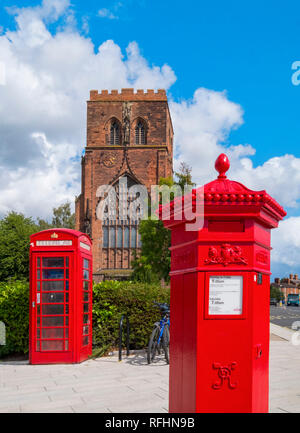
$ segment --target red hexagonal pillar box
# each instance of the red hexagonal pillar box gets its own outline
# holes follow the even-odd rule
[[[225,174],[230,165],[227,155],[221,154],[214,165],[219,173],[218,178],[193,192],[166,205],[160,207],[160,216],[165,226],[171,230],[171,299],[169,412],[268,412],[268,406],[270,261],[270,232],[286,214],[283,208],[264,191],[252,191],[240,183],[228,180]],[[189,210],[198,217],[198,229],[189,230],[191,222],[185,216]],[[177,205],[186,201],[186,208],[182,214]],[[169,210],[171,215],[165,219],[162,213]]]

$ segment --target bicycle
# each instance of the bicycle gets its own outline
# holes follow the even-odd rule
[[[148,347],[147,353],[147,357],[148,365],[155,360],[156,353],[160,354],[162,348],[164,352],[167,364],[169,364],[169,345],[170,335],[169,331],[170,321],[170,312],[169,305],[165,303],[159,303],[155,302],[154,305],[159,306],[162,316],[160,321],[155,323],[149,342]]]

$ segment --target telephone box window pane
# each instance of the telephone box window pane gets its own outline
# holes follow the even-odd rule
[[[84,292],[83,295],[83,300],[84,302],[88,302],[89,300],[89,292]]]
[[[69,295],[67,292],[65,295],[65,302],[68,303],[69,301]]]
[[[61,317],[43,317],[42,320],[42,325],[43,327],[50,326],[63,326],[64,324],[64,318],[63,316]]]
[[[40,281],[38,281],[37,284],[37,291],[40,291]]]
[[[40,270],[37,270],[37,279],[40,279]]]
[[[69,269],[66,269],[66,279],[69,279]]]
[[[47,304],[42,306],[42,313],[47,315],[63,314],[64,312],[64,305],[47,305]]]
[[[69,336],[69,329],[67,328],[65,328],[65,338],[68,338]]]
[[[64,347],[63,340],[51,340],[49,341],[42,341],[41,343],[41,347],[42,351],[54,351],[58,350],[60,351],[64,350]]]
[[[83,281],[83,290],[88,290],[89,288],[89,281]]]
[[[89,324],[90,323],[89,320],[89,316],[86,314],[84,314],[83,319],[83,324]]]
[[[40,317],[37,317],[37,326],[40,326]]]
[[[85,270],[83,270],[83,276],[84,280],[89,280],[89,271]]]
[[[129,248],[129,227],[126,226],[124,229],[124,248]]]
[[[131,248],[136,248],[136,242],[137,232],[135,227],[132,227],[131,232]]]
[[[63,303],[64,301],[64,293],[43,293],[42,296],[42,302],[45,303]]]
[[[123,231],[122,227],[118,227],[117,232],[117,248],[122,248],[123,244]]]
[[[42,330],[42,339],[53,338],[63,338],[64,336],[64,329],[62,328],[48,328],[50,329],[45,328],[43,329]]]
[[[69,259],[70,258],[66,257],[66,267],[69,267]]]
[[[36,344],[36,351],[40,351],[40,341],[37,341]]]
[[[40,305],[37,305],[37,315],[40,315]]]
[[[65,318],[65,325],[68,326],[69,324],[69,318],[67,315]]]
[[[68,341],[65,341],[65,350],[68,350],[69,349],[69,345]]]
[[[84,313],[88,313],[89,309],[89,304],[88,303],[84,303],[83,305],[83,309]]]
[[[43,258],[42,259],[42,266],[45,267],[50,267],[63,268],[64,266],[64,258],[62,257],[45,257]]]
[[[62,281],[43,281],[42,284],[42,291],[63,291],[64,289],[64,282]]]
[[[83,335],[87,335],[89,332],[89,326],[83,326]]]
[[[65,314],[69,314],[69,308],[68,304],[66,304],[65,309]]]
[[[82,342],[83,346],[87,345],[89,342],[89,337],[87,336],[85,337],[83,337]]]
[[[87,259],[83,259],[83,266],[85,269],[89,269],[89,260]]]
[[[108,227],[103,226],[103,248],[107,248],[109,247],[108,238]]]
[[[37,329],[37,337],[39,340],[40,336],[40,329]]]
[[[38,256],[37,261],[37,267],[40,267],[40,259]]]
[[[67,279],[66,284],[66,289],[68,292],[69,288],[69,282]]]
[[[110,240],[109,245],[111,248],[115,248],[116,242],[116,236],[115,227],[109,227],[109,232]]]
[[[62,269],[43,269],[42,273],[43,279],[63,279],[64,277],[64,270]]]

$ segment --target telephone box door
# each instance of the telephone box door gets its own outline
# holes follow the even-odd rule
[[[72,298],[74,291],[71,285],[74,280],[72,277],[74,266],[72,253],[38,253],[34,254],[32,266],[32,278],[30,314],[31,318],[31,341],[33,346],[31,352],[32,361],[37,362],[68,362],[72,361],[73,334],[71,325],[72,323]]]

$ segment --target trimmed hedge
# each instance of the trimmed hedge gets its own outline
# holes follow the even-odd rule
[[[98,354],[102,354],[118,346],[119,330],[119,322],[122,314],[128,314],[130,321],[130,349],[140,349],[146,347],[154,322],[160,318],[159,309],[153,305],[153,301],[169,303],[169,288],[162,288],[158,285],[152,285],[143,283],[122,281],[106,281],[93,286],[93,343],[97,350]],[[12,281],[8,283],[0,283],[0,320],[6,324],[6,346],[0,346],[0,357],[11,354],[21,353],[27,354],[29,349],[28,345],[29,335],[29,283],[22,281]],[[126,329],[123,336],[125,342]]]
[[[4,322],[6,329],[6,345],[0,345],[0,357],[10,354],[21,353],[25,354],[28,353],[29,347],[29,286],[28,282],[20,281],[14,281],[7,283],[0,283],[0,321]]]
[[[118,347],[119,331],[119,324],[122,314],[128,314],[130,322],[130,349],[141,349],[146,347],[148,343],[149,337],[155,321],[159,320],[160,316],[159,309],[153,305],[153,301],[160,302],[165,302],[169,303],[170,295],[169,288],[163,288],[157,285],[134,282],[105,281],[94,285],[93,292],[93,340],[94,346],[104,349],[110,349]],[[124,337],[123,341],[125,341],[126,327],[125,328]]]

